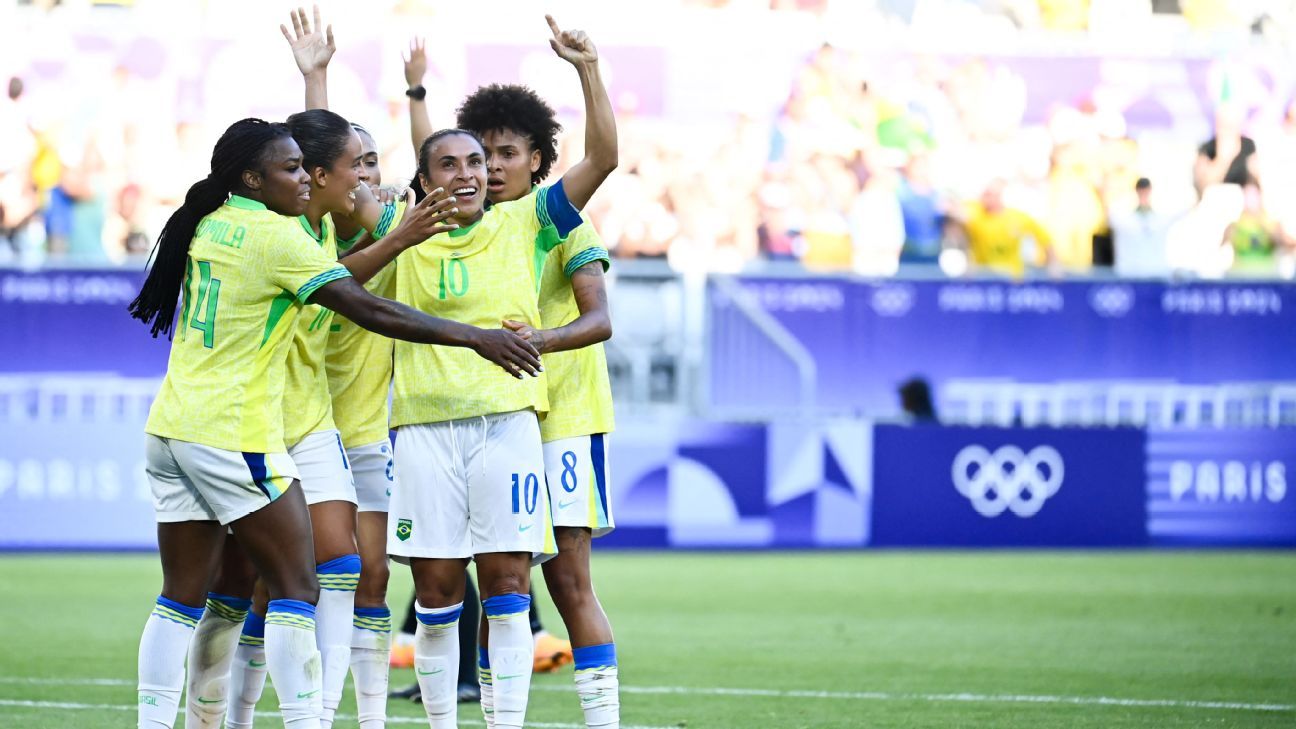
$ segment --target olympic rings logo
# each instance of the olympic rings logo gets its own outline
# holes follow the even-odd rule
[[[1056,449],[1047,445],[1035,447],[1028,453],[1015,446],[1003,446],[992,453],[986,448],[979,445],[971,445],[962,449],[955,457],[951,469],[953,484],[960,494],[968,498],[975,510],[984,517],[993,518],[1008,510],[1022,518],[1032,517],[1041,510],[1046,500],[1058,492],[1064,477],[1064,465],[1062,457]]]

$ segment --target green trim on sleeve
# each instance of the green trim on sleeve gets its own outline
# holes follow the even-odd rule
[[[352,275],[349,270],[342,266],[338,266],[316,276],[309,280],[298,289],[294,297],[302,303],[306,303],[308,298],[317,290],[324,285],[333,281],[349,277]]]
[[[279,323],[284,315],[294,302],[295,298],[291,292],[283,291],[272,300],[260,346],[264,346]]]
[[[587,264],[598,261],[603,263],[603,270],[606,272],[610,267],[610,254],[606,249],[600,246],[594,246],[581,251],[571,258],[566,265],[564,271],[565,275],[569,278],[573,275],[576,270]]]

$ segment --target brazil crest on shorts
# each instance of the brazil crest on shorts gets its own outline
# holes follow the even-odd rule
[[[412,520],[408,519],[399,519],[396,530],[396,535],[399,540],[404,541],[408,540],[412,534]]]

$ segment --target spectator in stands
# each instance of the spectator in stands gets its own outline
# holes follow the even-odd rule
[[[1216,112],[1214,136],[1199,147],[1193,170],[1194,182],[1199,197],[1203,195],[1206,189],[1215,184],[1232,184],[1242,186],[1248,177],[1248,162],[1257,149],[1255,142],[1241,133],[1242,120],[1240,111],[1231,104],[1225,103]]]
[[[896,190],[896,172],[878,160],[878,152],[871,156],[861,156],[862,168],[866,177],[861,190],[854,200],[848,213],[848,221],[852,250],[852,268],[856,274],[866,276],[890,276],[896,274],[905,238],[904,218]]]
[[[1284,246],[1285,236],[1277,220],[1266,211],[1263,194],[1258,179],[1249,176],[1243,186],[1243,209],[1239,218],[1226,229],[1223,244],[1233,248],[1233,262],[1231,272],[1237,275],[1252,277],[1272,277],[1278,273],[1277,255]]]
[[[33,247],[31,232],[34,226],[29,226],[38,213],[38,200],[31,176],[32,166],[36,157],[37,145],[22,103],[24,84],[19,77],[9,79],[6,98],[0,101],[0,139],[5,140],[0,146],[0,261],[23,255]]]
[[[909,156],[896,190],[903,219],[904,241],[900,257],[900,263],[936,264],[943,245],[946,217],[943,204],[932,181],[928,154],[920,151]]]
[[[915,376],[901,384],[898,389],[902,410],[911,422],[917,424],[934,424],[938,422],[938,418],[934,406],[930,385],[926,379],[920,376]]]
[[[1167,234],[1173,219],[1154,210],[1152,206],[1152,183],[1145,177],[1136,181],[1135,190],[1138,202],[1136,208],[1131,212],[1112,215],[1111,223],[1115,258],[1114,263],[1115,274],[1122,277],[1147,278],[1168,276],[1170,272],[1167,247]]]
[[[1034,266],[1042,262],[1052,267],[1054,261],[1051,239],[1041,224],[1025,212],[1006,207],[1003,198],[1006,181],[999,177],[987,185],[978,202],[972,204],[961,222],[973,266],[984,270],[1017,278],[1023,277],[1027,264]]]

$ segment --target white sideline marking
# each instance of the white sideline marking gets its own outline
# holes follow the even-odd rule
[[[619,689],[625,694],[730,696],[843,700],[1041,704],[1111,706],[1139,708],[1166,708],[1282,712],[1296,712],[1296,705],[1290,704],[1165,699],[1138,699],[1107,697],[957,693],[929,694],[917,693],[861,692],[834,692],[828,691],[650,686],[623,686]],[[135,686],[135,681],[106,678],[45,678],[0,676],[0,684],[39,685]],[[532,684],[532,690],[554,692],[572,692],[571,686],[552,686]],[[49,704],[49,709],[64,705],[54,702],[16,702],[12,700],[0,700],[0,705]],[[537,727],[580,727],[584,725],[552,724],[536,724]],[[662,728],[625,726],[625,729],[670,729]],[[397,717],[388,720],[395,723],[404,723],[405,718]],[[133,710],[135,706],[113,707]],[[66,705],[71,709],[78,705]]]
[[[100,704],[0,699],[0,707],[11,707],[71,711],[69,710],[120,711],[135,711],[137,707],[132,705],[118,704]],[[585,724],[578,724],[528,721],[526,725],[544,729],[585,729]],[[426,717],[389,716],[386,720],[388,724],[403,724],[426,725],[427,721]],[[485,726],[484,721],[462,718],[458,720],[459,725]],[[254,716],[264,718],[277,719],[280,715],[276,712],[258,712]],[[675,727],[628,726],[624,729],[675,729]],[[358,717],[339,714],[335,718],[342,721],[354,721]]]

